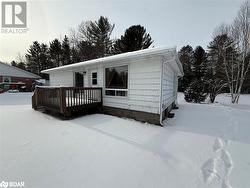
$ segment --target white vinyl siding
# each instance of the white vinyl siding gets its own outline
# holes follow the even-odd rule
[[[129,68],[128,69],[128,97],[110,96],[104,96],[103,105],[106,106],[127,109],[132,110],[141,111],[159,114],[160,94],[160,83],[161,61],[159,58],[151,58],[149,59],[132,62],[127,63]]]
[[[150,57],[150,58],[133,61],[131,60],[127,62],[101,63],[97,65],[93,66],[87,66],[78,68],[85,71],[84,80],[84,87],[92,87],[92,73],[93,71],[97,72],[97,84],[95,87],[103,87],[103,105],[105,106],[125,109],[152,113],[159,114],[173,102],[176,98],[176,75],[171,67],[169,63],[162,63],[162,59],[159,57]],[[109,96],[105,95],[105,68],[114,66],[122,66],[127,64],[128,68],[128,91],[127,96]],[[66,70],[62,71],[57,71],[53,73],[50,73],[50,85],[55,85],[74,86],[74,81],[73,72],[78,70]],[[160,109],[160,100],[162,100],[162,105]]]
[[[165,110],[173,101],[174,103],[175,98],[175,94],[176,94],[175,90],[176,86],[175,79],[176,76],[174,72],[169,63],[163,63],[162,81],[162,110]]]
[[[67,86],[71,87],[69,86],[74,86],[74,74],[73,72],[68,70],[63,70],[65,71],[59,71],[52,73],[50,73],[50,85],[53,86]]]

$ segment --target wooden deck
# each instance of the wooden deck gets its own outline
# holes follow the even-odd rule
[[[59,113],[63,115],[65,117],[71,117],[74,113],[81,112],[86,112],[91,109],[91,110],[94,109],[98,110],[102,108],[102,88],[96,88],[70,87],[37,87],[34,92],[34,93],[32,97],[32,108],[36,110],[42,108],[50,111]]]

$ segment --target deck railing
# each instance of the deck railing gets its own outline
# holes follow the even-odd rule
[[[32,108],[36,109],[41,108],[45,108],[52,111],[55,111],[67,116],[71,115],[71,112],[78,111],[85,109],[89,107],[98,106],[102,107],[102,88],[98,87],[93,88],[89,87],[88,88],[84,87],[36,87],[36,88],[32,97]]]

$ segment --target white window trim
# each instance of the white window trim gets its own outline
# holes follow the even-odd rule
[[[98,72],[96,71],[91,71],[91,85],[93,86],[97,86],[98,84]],[[96,83],[97,84],[93,84],[93,80],[93,73],[96,73],[97,77],[96,75],[96,78],[95,77],[94,79],[96,79]]]
[[[105,97],[116,98],[120,98],[124,99],[128,98],[129,94],[129,90],[130,80],[129,73],[130,69],[129,71],[130,67],[129,64],[116,64],[118,65],[114,65],[104,66],[103,72],[105,73],[103,74],[104,78],[103,80],[104,80],[103,86],[104,84],[104,93]],[[121,66],[127,66],[128,68],[128,78],[127,89],[120,89],[110,88],[106,88],[106,68],[119,67]],[[116,96],[110,95],[106,95],[106,90],[122,91],[126,91],[127,93],[127,95],[125,96],[120,96],[114,95]]]

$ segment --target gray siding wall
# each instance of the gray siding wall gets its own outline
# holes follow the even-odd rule
[[[172,103],[176,100],[176,96],[177,94],[176,90],[177,86],[176,87],[177,81],[177,76],[176,74],[171,67],[169,63],[163,63],[162,81],[162,110],[164,110]]]
[[[73,86],[74,82],[74,78],[73,74],[74,75],[72,71],[71,70],[67,70],[61,71],[61,70],[59,71],[55,71],[57,72],[50,73],[50,85],[53,86]]]
[[[160,85],[161,63],[161,58],[149,58],[147,59],[138,61],[134,62],[135,61],[116,63],[111,63],[101,64],[94,66],[89,66],[85,68],[86,74],[84,78],[85,83],[84,83],[86,87],[94,87],[91,82],[91,75],[92,71],[97,71],[98,77],[98,82],[97,87],[104,87],[103,98],[103,105],[105,106],[125,109],[132,110],[141,111],[159,114],[160,112],[159,108],[160,102],[160,91],[161,87]],[[122,65],[128,65],[128,97],[112,96],[105,96],[105,67],[121,66]]]
[[[81,71],[86,71],[84,78],[84,87],[93,87],[91,81],[91,75],[92,71],[97,71],[98,82],[97,87],[103,87],[104,90],[103,95],[103,105],[108,107],[112,107],[146,112],[160,114],[161,82],[161,74],[162,62],[161,58],[152,57],[142,60],[133,61],[117,63],[110,63],[100,64],[93,66],[82,67]],[[105,96],[105,68],[108,67],[118,66],[120,65],[128,65],[128,96],[124,97],[118,96]],[[63,85],[64,86],[74,86],[74,71],[80,71],[78,70],[69,70],[59,71],[50,74],[50,85],[55,86]],[[167,88],[171,85],[166,85]],[[165,87],[164,91],[168,90]]]

